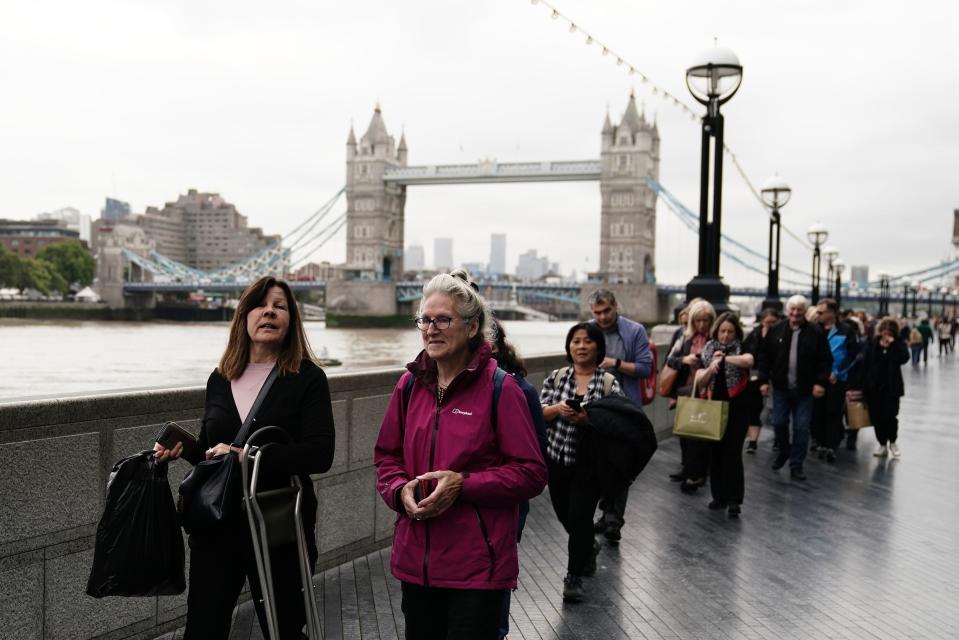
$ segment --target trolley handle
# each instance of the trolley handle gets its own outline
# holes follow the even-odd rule
[[[241,470],[241,475],[243,482],[244,498],[249,501],[250,495],[255,494],[258,480],[261,458],[260,454],[272,445],[281,443],[269,442],[263,445],[254,445],[253,442],[262,438],[264,433],[273,436],[278,435],[282,436],[283,443],[289,443],[293,440],[287,431],[277,426],[268,426],[256,431],[248,437],[240,456]],[[252,469],[249,468],[252,463]]]

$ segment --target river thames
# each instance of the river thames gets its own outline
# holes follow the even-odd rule
[[[203,385],[225,348],[229,324],[225,322],[207,323],[70,321],[44,321],[0,319],[0,401],[141,388],[165,388]],[[327,367],[328,373],[386,366],[401,366],[413,358],[421,348],[420,333],[411,325],[410,329],[352,329],[326,328],[322,322],[307,322],[306,327],[309,340],[316,354],[342,361],[342,366]],[[503,322],[509,336],[523,356],[563,352],[565,335],[572,322],[516,322]]]

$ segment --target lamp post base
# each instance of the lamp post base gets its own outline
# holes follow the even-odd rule
[[[783,303],[781,299],[777,298],[767,297],[762,303],[761,310],[769,309],[773,309],[780,313],[783,311]]]
[[[697,275],[686,284],[686,302],[695,298],[702,298],[710,302],[718,315],[727,311],[738,313],[738,308],[729,305],[730,287],[717,275]]]

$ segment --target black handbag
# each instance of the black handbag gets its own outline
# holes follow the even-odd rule
[[[178,491],[181,498],[180,524],[188,534],[215,529],[235,517],[240,510],[241,474],[238,456],[234,451],[199,462],[180,484]],[[275,366],[263,384],[252,407],[231,446],[241,448],[245,444],[259,408],[278,374]]]

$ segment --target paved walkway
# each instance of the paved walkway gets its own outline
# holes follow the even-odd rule
[[[947,362],[931,361],[927,369],[904,368],[908,391],[902,407],[901,460],[880,460],[871,456],[876,444],[871,428],[863,432],[858,452],[842,451],[836,465],[813,459],[807,463],[808,483],[790,482],[787,471],[771,472],[770,433],[765,434],[758,456],[746,456],[747,490],[742,519],[737,521],[707,510],[708,490],[686,497],[665,476],[678,465],[678,442],[666,442],[632,489],[623,541],[617,546],[603,545],[596,576],[588,580],[589,602],[564,606],[560,594],[567,542],[545,496],[535,500],[521,548],[521,581],[513,601],[510,639],[671,639],[848,638],[853,639],[958,638],[959,630],[959,442],[959,362],[951,358]],[[398,584],[390,575],[388,549],[325,572],[317,580],[328,640],[404,638]],[[233,638],[261,638],[251,606],[239,608]]]

